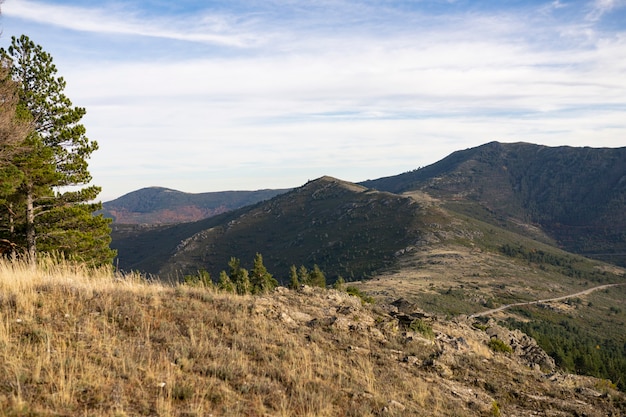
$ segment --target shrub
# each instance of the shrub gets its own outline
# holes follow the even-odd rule
[[[199,270],[196,275],[187,275],[183,278],[185,286],[186,285],[198,287],[211,288],[213,287],[213,283],[209,272],[205,270]]]
[[[501,412],[500,407],[497,401],[495,399],[492,403],[491,414],[492,416],[497,417],[501,416]]]
[[[490,339],[488,343],[489,348],[493,350],[494,352],[511,353],[513,352],[512,348],[502,340],[495,337]]]
[[[413,331],[421,334],[429,339],[433,339],[435,335],[430,324],[427,323],[420,319],[416,319],[410,323],[409,328]]]
[[[348,286],[346,289],[346,292],[351,295],[357,297],[361,299],[362,304],[370,304],[374,303],[374,298],[366,294],[361,291],[356,287],[352,286]]]

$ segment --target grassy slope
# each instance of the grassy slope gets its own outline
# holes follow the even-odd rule
[[[90,271],[80,267],[48,265],[35,270],[23,266],[0,263],[0,415],[54,416],[59,415],[121,416],[132,415],[192,416],[213,415],[252,416],[341,416],[407,415],[458,416],[493,415],[497,408],[505,415],[609,415],[625,414],[626,398],[598,379],[568,376],[547,377],[541,371],[528,368],[511,355],[489,351],[486,334],[465,324],[431,319],[436,340],[424,339],[410,332],[378,307],[362,306],[358,299],[333,290],[279,291],[265,297],[240,297],[201,288],[146,283],[134,277],[118,277],[107,271]]]
[[[353,268],[359,262],[363,271],[373,265],[386,268],[371,280],[357,285],[380,300],[390,302],[402,297],[416,302],[423,310],[453,316],[475,313],[505,304],[572,294],[603,283],[625,281],[623,270],[566,253],[552,246],[445,208],[443,203],[419,192],[413,192],[402,197],[372,192],[327,177],[268,202],[193,224],[181,225],[143,234],[147,238],[137,247],[145,253],[145,264],[150,264],[156,273],[167,260],[169,252],[196,229],[205,231],[187,243],[185,256],[178,262],[199,262],[187,271],[192,274],[200,266],[208,267],[210,259],[215,264],[211,274],[216,278],[218,269],[226,269],[229,256],[240,256],[246,268],[257,250],[262,252],[269,271],[284,282],[288,279],[286,269],[292,263],[319,262],[325,271],[337,273],[332,265]],[[607,345],[604,339],[611,339],[611,356],[626,364],[626,355],[620,353],[613,346],[626,343],[626,314],[621,298],[610,297],[588,305],[594,295],[588,295],[577,305],[575,326],[570,325],[572,309],[558,307],[550,315],[533,313],[530,317],[521,317],[512,310],[496,316],[500,321],[513,317],[517,322],[546,320],[565,329],[570,340],[580,339],[578,344]],[[599,373],[595,367],[577,368],[570,364],[576,358],[572,357],[562,362],[571,370],[607,376],[625,386],[616,376],[620,367]],[[557,341],[545,337],[554,332],[552,328],[542,327],[534,334],[556,358],[560,352],[549,347]],[[395,229],[385,222],[391,218],[386,210],[390,206],[396,219],[403,219],[401,229]],[[376,264],[368,257],[373,253],[387,253],[385,263]],[[163,249],[165,237],[171,248],[166,251],[153,247],[158,241]],[[350,216],[346,224],[338,227],[338,219]],[[416,201],[413,205],[405,203],[409,196]],[[527,233],[541,238],[541,232]],[[600,335],[594,333],[596,329],[604,329]],[[508,255],[500,250],[509,247]],[[317,259],[307,258],[312,252]],[[600,352],[594,351],[592,356],[597,357]],[[345,278],[352,278],[341,271]]]

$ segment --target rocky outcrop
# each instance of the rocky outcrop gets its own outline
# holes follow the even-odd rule
[[[488,325],[486,332],[490,337],[500,339],[512,348],[514,354],[521,359],[521,361],[531,367],[548,372],[554,371],[556,367],[554,359],[547,354],[537,343],[534,339],[519,330],[510,330],[496,324],[492,319]]]
[[[382,375],[392,368],[428,392],[438,392],[443,403],[455,405],[458,414],[445,414],[445,410],[424,414],[425,409],[417,407],[414,399],[400,398],[377,398],[370,391],[351,393],[354,403],[375,403],[380,407],[375,415],[415,415],[416,410],[421,410],[419,415],[494,415],[495,410],[505,415],[527,416],[536,415],[619,415],[623,411],[606,393],[600,380],[555,372],[555,363],[537,344],[532,338],[517,330],[511,331],[491,320],[482,330],[473,326],[472,319],[462,318],[450,320],[423,312],[415,305],[401,299],[386,305],[363,305],[361,299],[339,291],[302,286],[296,291],[280,288],[267,296],[253,298],[250,313],[283,323],[287,332],[305,333],[307,342],[314,346],[353,357],[355,366],[368,363],[373,364],[372,375]],[[488,347],[491,338],[499,339],[512,348],[512,353],[495,352]],[[611,391],[611,395],[615,395],[626,400],[621,392]],[[418,391],[412,395],[420,401]]]

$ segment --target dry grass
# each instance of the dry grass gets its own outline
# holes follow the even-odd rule
[[[387,398],[382,395],[388,390],[376,374],[376,365],[371,355],[338,349],[321,328],[285,328],[284,321],[270,320],[263,314],[255,313],[256,299],[217,293],[203,289],[147,283],[135,276],[117,276],[108,270],[88,270],[81,266],[48,263],[34,270],[25,265],[0,263],[0,402],[0,415],[212,415],[273,415],[292,416],[373,415],[385,406]],[[268,310],[261,302],[261,312]]]
[[[150,283],[137,276],[120,276],[107,269],[92,270],[76,264],[47,262],[34,270],[25,265],[0,262],[0,416],[212,416],[275,416],[488,415],[492,403],[497,400],[503,411],[515,409],[518,416],[530,411],[512,400],[506,391],[488,389],[495,386],[515,386],[512,377],[527,382],[516,384],[531,395],[550,393],[551,398],[576,396],[544,380],[542,374],[520,366],[505,356],[492,355],[485,347],[485,335],[466,326],[456,327],[450,323],[433,326],[437,334],[444,330],[453,338],[467,338],[469,348],[458,354],[442,344],[408,339],[390,316],[360,304],[359,299],[334,291],[305,289],[301,293],[282,289],[267,297],[241,297],[198,288]],[[436,355],[446,358],[449,376],[431,364]],[[595,398],[599,411],[615,407]],[[531,381],[541,381],[542,389],[537,392]]]

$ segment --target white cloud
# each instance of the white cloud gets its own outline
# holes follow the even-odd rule
[[[587,20],[592,21],[597,21],[602,18],[605,14],[609,13],[616,9],[626,6],[626,1],[622,0],[595,0],[591,3],[590,10],[586,16]]]
[[[599,31],[585,19],[560,21],[552,15],[466,12],[448,16],[374,8],[373,3],[351,11],[349,2],[316,3],[318,10],[290,10],[296,21],[258,15],[244,19],[234,15],[202,13],[208,20],[178,17],[167,27],[164,17],[147,19],[136,11],[59,7],[39,2],[32,12],[33,1],[15,0],[5,6],[5,15],[71,29],[59,38],[69,42],[77,36],[103,32],[131,35],[125,60],[104,54],[86,62],[78,55],[62,56],[61,74],[68,80],[67,95],[78,105],[87,107],[85,122],[90,136],[101,144],[90,165],[96,183],[104,187],[103,199],[109,199],[142,186],[157,185],[197,192],[212,190],[293,187],[325,173],[354,181],[391,175],[432,163],[451,152],[493,140],[535,142],[549,145],[600,146],[624,146],[626,95],[626,37],[623,32]],[[163,43],[153,37],[193,41],[176,45],[196,52],[197,43],[220,43],[220,51],[182,54],[176,59],[163,59]],[[321,21],[328,5],[333,24],[346,12],[346,25],[336,28]],[[142,59],[128,59],[133,51],[142,52]],[[562,11],[564,4],[555,1],[551,6]],[[581,43],[582,30],[593,31]]]
[[[91,8],[49,4],[28,0],[13,0],[9,7],[5,7],[3,11],[6,15],[40,23],[80,32],[88,32],[106,34],[140,36],[169,39],[183,41],[217,44],[234,47],[247,47],[260,41],[253,35],[239,29],[224,16],[207,14],[193,19],[178,20],[165,16],[148,19],[137,11],[119,6],[104,8]]]

